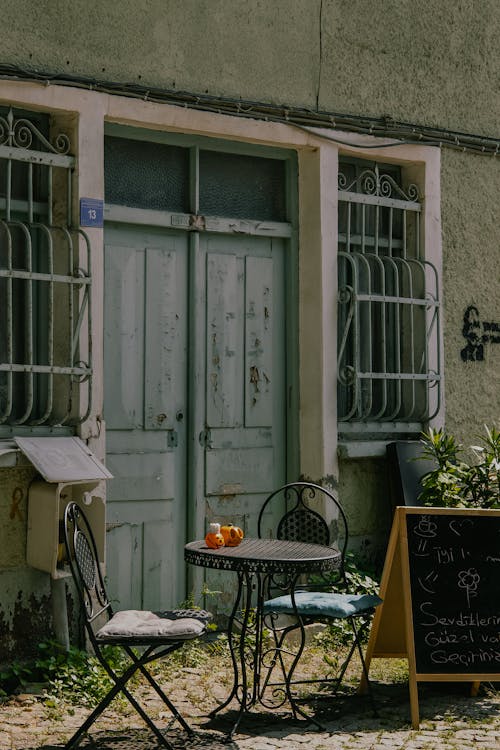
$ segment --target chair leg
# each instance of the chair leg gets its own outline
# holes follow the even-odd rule
[[[358,651],[366,684],[373,710],[374,716],[378,716],[377,706],[373,694],[371,684],[368,677],[368,672],[361,645],[361,634],[368,624],[362,625],[358,631],[353,617],[349,617],[349,621],[354,635],[348,654],[335,678],[307,680],[290,681],[290,684],[326,683],[334,683],[333,692],[329,694],[329,697],[335,697],[340,687],[348,666],[355,651]]]
[[[160,730],[147,714],[127,688],[126,684],[130,679],[143,665],[136,662],[129,667],[121,676],[116,675],[113,671],[107,664],[103,664],[108,674],[115,684],[104,697],[98,705],[87,718],[65,745],[65,750],[69,750],[78,745],[84,735],[100,715],[116,696],[121,692],[129,701],[156,737],[162,746],[170,750],[175,750]]]
[[[159,685],[154,679],[142,663],[139,667],[141,672],[162,700],[167,706],[175,719],[180,723],[183,728],[191,738],[194,734],[194,731],[185,720],[176,707],[167,696]]]
[[[154,657],[150,658],[149,651],[145,658],[143,653],[143,659],[139,658],[129,646],[124,645],[123,648],[125,652],[147,680],[168,708],[174,717],[181,725],[190,737],[194,737],[194,732],[175,706],[152,676],[145,666],[147,662],[154,660]],[[168,654],[182,647],[183,643],[179,646],[174,646],[169,649]]]
[[[370,682],[368,677],[368,673],[362,649],[360,636],[366,626],[362,626],[358,631],[353,617],[348,618],[352,629],[354,637],[352,645],[346,658],[336,679],[336,685],[333,695],[335,695],[340,687],[341,683],[350,661],[356,649],[359,655],[366,684],[373,710],[374,716],[377,717],[378,713]]]
[[[84,735],[99,716],[111,702],[115,696],[119,693],[121,688],[115,684],[111,689],[87,718],[84,723],[80,726],[69,740],[65,744],[65,750],[70,750],[70,748],[76,747],[79,743]]]
[[[374,716],[378,718],[378,712],[373,693],[370,681],[368,676],[368,672],[365,661],[361,646],[360,637],[359,637],[363,630],[363,625],[358,632],[353,618],[351,618],[351,624],[355,637],[355,644],[357,648],[360,658],[362,666],[363,673],[373,710]]]

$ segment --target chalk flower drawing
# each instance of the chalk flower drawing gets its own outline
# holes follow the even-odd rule
[[[475,568],[469,568],[468,570],[458,572],[458,587],[466,590],[467,601],[470,609],[470,598],[477,596],[477,591],[480,580],[480,576]]]

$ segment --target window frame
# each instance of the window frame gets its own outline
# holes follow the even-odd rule
[[[332,358],[335,363],[335,381],[333,385],[334,394],[329,399],[329,423],[335,422],[337,439],[334,448],[337,460],[379,457],[385,456],[387,443],[397,439],[406,439],[412,437],[409,432],[390,433],[382,427],[369,432],[341,430],[337,418],[337,285],[338,211],[338,160],[342,157],[397,164],[400,168],[404,182],[417,184],[422,205],[420,233],[426,259],[436,268],[439,299],[443,309],[443,283],[441,217],[441,151],[439,147],[391,142],[388,148],[383,139],[370,136],[361,136],[347,132],[338,134],[341,145],[334,147],[335,157],[332,161],[332,170],[336,184],[332,192],[335,203],[332,243],[335,260],[330,263],[335,279],[335,309],[329,313],[334,329],[332,337]],[[441,362],[441,396],[439,408],[429,421],[423,425],[423,429],[438,428],[443,425],[446,405],[445,394],[444,346],[443,336],[444,322],[443,320],[438,332],[438,349]],[[436,370],[438,363],[431,361],[428,365]],[[351,142],[359,145],[350,146]]]
[[[337,373],[339,434],[349,436],[379,435],[416,437],[440,410],[442,361],[439,339],[441,311],[437,270],[425,256],[425,247],[420,239],[423,207],[417,185],[407,182],[399,165],[363,159],[339,159],[338,303],[338,350]]]
[[[2,318],[4,338],[0,367],[2,382],[2,398],[0,418],[0,436],[53,433],[70,434],[89,417],[92,407],[92,348],[90,300],[91,280],[90,241],[87,235],[72,223],[73,205],[72,185],[76,160],[70,153],[70,139],[55,124],[49,112],[45,116],[49,124],[44,132],[40,129],[36,113],[11,108],[4,107],[0,113],[0,157],[3,169],[3,195],[0,201],[0,221],[3,245],[0,273],[0,282],[4,288],[6,301]],[[22,195],[13,199],[12,165],[23,175]],[[41,203],[35,191],[37,180],[45,182]]]

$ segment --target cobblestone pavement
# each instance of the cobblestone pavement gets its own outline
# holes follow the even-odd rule
[[[177,680],[173,697],[179,709],[193,727],[196,735],[188,741],[185,734],[170,723],[170,715],[164,712],[164,707],[149,694],[143,695],[148,711],[166,731],[169,740],[175,749],[185,746],[192,749],[275,750],[396,750],[467,750],[475,748],[500,750],[500,695],[490,686],[482,686],[479,696],[473,698],[468,695],[468,686],[460,683],[423,685],[419,686],[421,723],[419,730],[412,730],[409,720],[408,685],[375,683],[374,690],[380,716],[374,717],[367,697],[352,695],[334,703],[336,714],[331,706],[316,713],[325,727],[321,729],[306,721],[296,722],[282,709],[276,713],[256,712],[245,717],[233,741],[225,742],[230,719],[235,717],[234,705],[221,712],[216,719],[208,720],[208,713],[223,697],[225,687],[216,682],[196,680],[194,670],[185,670],[184,680]],[[0,704],[0,750],[53,750],[62,746],[87,714],[88,709],[68,707],[63,714],[60,710],[48,709],[41,700],[29,695],[21,695]],[[157,747],[156,740],[134,712],[121,705],[115,710],[109,709],[91,730],[91,737],[82,741],[81,750],[152,750]]]

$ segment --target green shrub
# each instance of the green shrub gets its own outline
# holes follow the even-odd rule
[[[85,652],[73,647],[66,651],[62,645],[54,641],[45,641],[38,644],[38,657],[26,663],[15,662],[0,672],[0,696],[6,696],[22,690],[33,683],[41,683],[45,688],[45,702],[50,707],[63,699],[67,702],[95,706],[111,686],[110,679],[96,658]],[[119,650],[113,647],[107,647],[107,657],[114,668],[120,670],[125,662]]]
[[[454,437],[441,430],[431,430],[422,436],[423,450],[423,458],[433,460],[436,464],[436,468],[425,475],[421,481],[423,489],[419,496],[419,501],[428,506],[484,508],[500,508],[500,433],[497,429],[485,427],[485,435],[478,438],[480,444],[469,448],[473,461],[469,462],[460,459],[459,454],[463,452],[463,448]]]
[[[34,682],[43,688],[43,701],[47,707],[54,708],[63,703],[83,706],[94,708],[108,691],[113,683],[97,658],[85,651],[72,647],[67,652],[62,645],[54,641],[38,643],[39,656],[35,659],[27,663],[15,662],[0,672],[0,698],[28,689]],[[218,635],[209,644],[198,640],[190,641],[164,661],[160,660],[151,666],[152,670],[168,679],[177,670],[184,668],[198,668],[209,663],[210,659],[222,656],[226,659],[227,639],[224,635]],[[128,664],[128,658],[120,647],[104,646],[104,652],[108,663],[115,672],[121,673]],[[133,684],[142,678],[137,674],[132,680]],[[119,696],[115,700],[124,703],[125,699]]]

